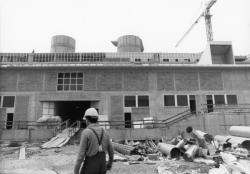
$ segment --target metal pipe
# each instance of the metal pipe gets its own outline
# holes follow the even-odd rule
[[[233,146],[238,146],[239,144],[242,148],[246,148],[246,149],[250,150],[250,138],[246,138],[234,136],[228,136],[229,139],[228,142],[232,143]]]
[[[175,145],[162,143],[158,143],[158,148],[159,150],[162,154],[170,156],[172,158],[179,158],[180,156],[180,149],[178,149]]]
[[[183,158],[188,161],[193,161],[194,157],[197,153],[199,148],[199,146],[195,145],[191,145],[193,146],[189,146],[191,147],[184,153]]]
[[[112,143],[114,150],[124,155],[130,155],[131,153],[131,152],[136,148],[128,145],[125,145],[113,142]]]
[[[230,135],[240,137],[250,138],[250,126],[231,126],[229,130]]]
[[[181,148],[185,145],[185,140],[183,139],[184,140],[179,141],[177,145],[174,147]]]
[[[217,135],[213,138],[219,142],[219,144],[223,144],[227,142],[229,141],[227,140],[231,139],[227,136],[219,135]]]
[[[199,130],[195,130],[196,132],[199,136],[204,138],[207,133],[203,132]]]

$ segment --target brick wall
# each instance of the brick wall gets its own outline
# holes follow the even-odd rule
[[[17,72],[15,71],[4,71],[0,70],[0,92],[9,91],[16,91],[17,79]]]
[[[145,71],[125,71],[124,74],[124,86],[123,90],[128,91],[147,91],[149,89],[148,78],[148,73]]]
[[[177,91],[192,91],[197,90],[199,89],[198,80],[198,74],[195,72],[176,72],[175,75],[175,86]]]
[[[0,108],[0,121],[6,121],[6,108]]]
[[[111,114],[111,118],[121,118],[119,119],[123,120],[123,96],[110,96],[110,104]]]
[[[111,116],[110,114],[109,120],[116,121],[122,121],[124,120],[123,115],[123,96],[110,96],[110,108]],[[121,126],[112,126],[115,127],[119,128],[123,127],[125,127],[120,125]],[[120,124],[123,122],[120,122],[116,124]]]
[[[144,108],[140,107],[142,108],[132,108],[132,120],[141,120],[146,117],[150,117],[150,108]]]
[[[246,90],[250,89],[250,72],[246,71],[223,71],[223,76],[224,88],[227,90]]]
[[[39,71],[22,71],[24,72],[19,72],[18,90],[21,91],[41,91],[43,87],[43,79],[42,77],[43,75],[44,74]]]
[[[97,75],[96,71],[84,71],[84,91],[96,91],[97,89],[96,78],[97,80]]]
[[[222,73],[220,72],[201,72],[199,73],[200,77],[200,89],[203,90],[223,90],[223,88]]]
[[[121,91],[122,89],[122,73],[118,71],[104,71],[100,73],[99,73],[97,77],[97,90],[102,91]]]
[[[48,91],[56,91],[57,89],[57,72],[53,71],[48,71],[44,73],[45,78],[45,82],[44,87],[45,89],[43,90]]]
[[[174,79],[173,72],[158,72],[157,75],[157,89],[160,91],[173,91],[174,89]]]
[[[14,121],[27,121],[28,116],[29,100],[29,96],[16,96],[16,104],[15,108]]]

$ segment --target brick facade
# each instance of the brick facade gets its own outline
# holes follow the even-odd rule
[[[41,101],[61,101],[80,100],[97,102],[100,109],[101,114],[108,114],[109,118],[113,120],[124,120],[124,95],[149,95],[149,108],[143,109],[139,107],[135,107],[130,110],[133,119],[142,118],[150,116],[156,117],[160,119],[166,118],[189,108],[189,106],[183,107],[164,107],[164,95],[178,95],[176,94],[189,95],[204,96],[208,94],[237,94],[238,103],[250,103],[250,69],[241,69],[237,70],[220,68],[215,70],[203,68],[188,70],[180,68],[176,69],[170,68],[147,69],[121,68],[110,68],[100,69],[102,68],[75,68],[59,69],[57,70],[52,68],[48,69],[16,70],[12,69],[0,70],[0,96],[12,95],[16,96],[16,107],[14,115],[15,119],[22,120],[35,120],[41,116]],[[57,72],[77,72],[75,71],[84,73],[84,86],[82,91],[57,91]],[[196,101],[197,105],[206,103],[206,97],[198,97]],[[29,98],[32,98],[32,109],[27,113]],[[1,112],[1,119],[5,118],[6,113]]]

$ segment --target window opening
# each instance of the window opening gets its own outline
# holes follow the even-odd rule
[[[175,96],[173,95],[164,95],[164,106],[175,106]]]
[[[7,118],[6,125],[6,129],[12,129],[13,125],[13,120],[14,114],[12,113],[7,113]]]
[[[189,95],[190,111],[192,113],[196,113],[196,104],[195,95]]]
[[[206,96],[207,100],[207,109],[208,113],[211,112],[213,112],[213,99],[212,95],[208,95]]]
[[[188,102],[187,95],[177,95],[177,105],[180,106],[188,106]]]
[[[138,107],[148,107],[149,105],[149,96],[145,96],[147,95],[143,96],[138,96]]]
[[[134,96],[126,96],[124,97],[125,101],[124,104],[125,102],[125,107],[136,107],[136,97]]]
[[[237,101],[237,96],[235,95],[226,95],[227,99],[227,104],[230,105],[237,105],[238,104]]]
[[[214,95],[215,103],[215,105],[224,105],[225,104],[225,100],[224,95]]]
[[[132,124],[131,113],[124,113],[125,129],[126,128],[131,128],[132,126]]]
[[[14,107],[15,100],[15,96],[4,96],[3,99],[3,107]]]
[[[53,102],[42,102],[42,107],[43,109],[42,116],[55,116],[55,103]]]
[[[58,73],[57,86],[57,90],[60,91],[75,91],[82,90],[83,88],[83,73],[81,72],[69,72],[65,73]]]

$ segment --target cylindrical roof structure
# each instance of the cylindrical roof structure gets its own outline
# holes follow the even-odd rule
[[[51,51],[49,52],[54,53],[71,53],[75,52],[75,39],[69,36],[63,35],[56,35],[52,37],[51,42]]]
[[[143,52],[144,49],[142,40],[137,36],[131,35],[125,35],[120,37],[116,40],[118,41],[112,41],[112,44],[117,47],[117,52]]]

